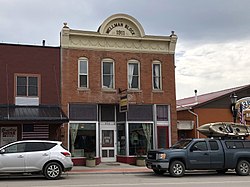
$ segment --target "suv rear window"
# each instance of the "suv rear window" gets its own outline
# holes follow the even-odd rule
[[[45,151],[50,149],[56,145],[56,143],[52,143],[38,142],[26,142],[25,145],[26,143],[25,150],[26,152],[41,151]]]
[[[58,144],[55,143],[44,143],[46,148],[46,150],[48,150],[52,148]]]

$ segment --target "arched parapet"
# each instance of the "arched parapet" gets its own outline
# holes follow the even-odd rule
[[[136,19],[129,15],[125,14],[114,14],[106,19],[101,25],[98,30],[99,33],[103,35],[127,36],[138,37],[143,37],[145,34],[143,27],[141,25]]]

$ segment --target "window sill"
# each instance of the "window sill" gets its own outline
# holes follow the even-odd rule
[[[164,93],[164,91],[162,90],[152,90],[153,93]]]
[[[133,93],[139,93],[143,91],[139,89],[130,89],[128,90],[127,91],[127,92],[131,93],[135,92]]]
[[[90,89],[88,88],[79,88],[76,90],[81,91],[90,91]]]
[[[104,92],[108,92],[115,93],[118,91],[116,89],[110,88],[102,88],[103,93]]]

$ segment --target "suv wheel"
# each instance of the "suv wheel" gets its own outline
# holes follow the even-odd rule
[[[163,175],[166,171],[167,170],[163,170],[153,169],[154,173],[158,175]]]
[[[44,169],[44,173],[43,171],[45,177],[48,179],[56,179],[60,178],[62,172],[62,168],[61,168],[60,164],[59,164],[55,162],[51,162],[47,164]]]
[[[236,172],[238,175],[245,176],[249,175],[250,170],[250,166],[249,162],[245,160],[242,160],[238,162],[236,168]]]
[[[174,177],[180,177],[184,175],[185,171],[185,167],[183,163],[183,162],[177,160],[172,162],[171,162],[169,170],[170,175]]]

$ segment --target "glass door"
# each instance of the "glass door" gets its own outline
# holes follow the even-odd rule
[[[101,125],[101,131],[100,135],[101,135],[100,141],[101,153],[101,161],[104,162],[115,162],[116,160],[116,132],[115,125]]]

